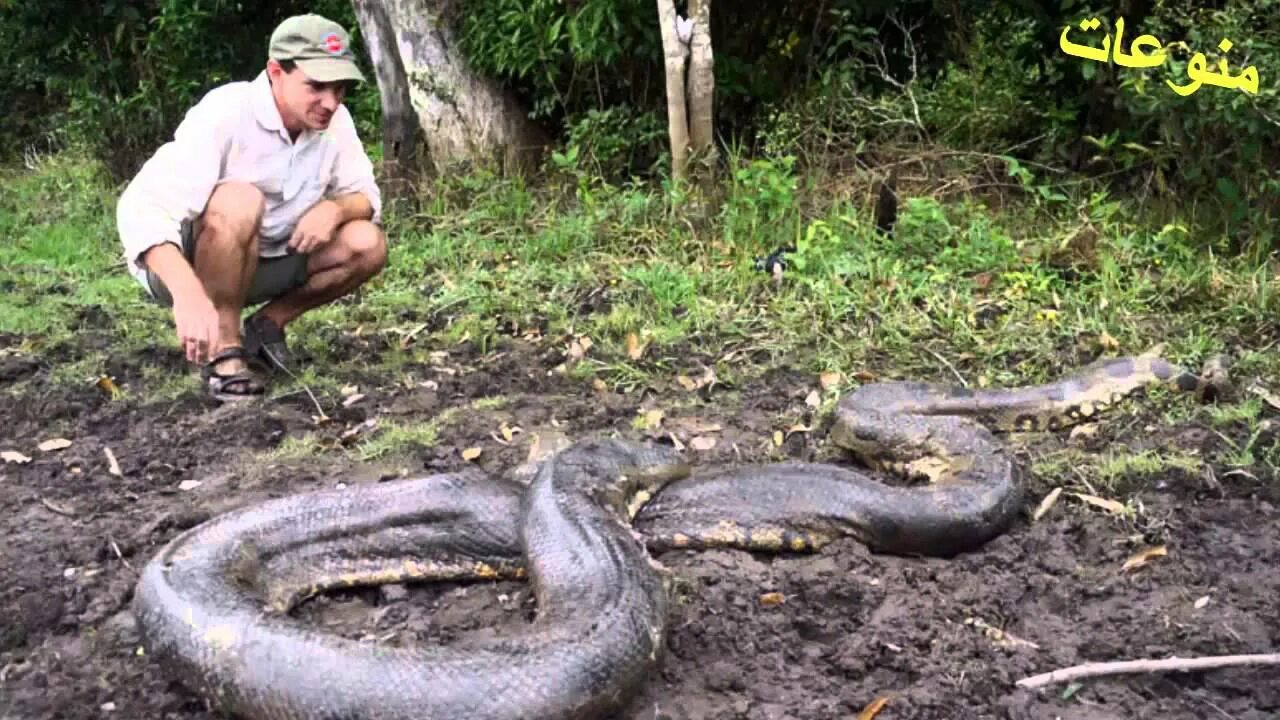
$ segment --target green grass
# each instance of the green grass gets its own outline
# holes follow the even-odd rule
[[[1064,186],[1065,204],[1041,205],[1033,195],[996,213],[975,202],[939,202],[927,196],[904,198],[895,236],[883,237],[872,228],[869,208],[796,177],[785,160],[735,160],[722,205],[709,217],[688,217],[657,186],[570,182],[568,193],[552,178],[540,186],[482,174],[446,178],[426,189],[417,212],[389,211],[386,223],[392,242],[388,269],[363,290],[361,303],[341,303],[306,315],[291,334],[318,363],[272,390],[277,396],[304,390],[334,398],[349,372],[375,373],[393,381],[412,362],[427,362],[429,351],[470,339],[484,352],[500,350],[513,332],[544,325],[546,338],[567,347],[570,337],[588,336],[594,345],[583,361],[567,369],[573,377],[628,391],[712,365],[729,386],[783,363],[808,374],[833,371],[949,381],[957,374],[975,387],[1029,384],[1054,379],[1079,357],[1138,352],[1163,341],[1172,359],[1192,366],[1232,343],[1245,347],[1234,370],[1256,377],[1280,377],[1273,322],[1280,314],[1280,265],[1224,255],[1222,242],[1170,218],[1141,218],[1095,183]],[[73,342],[84,331],[110,332],[116,354],[151,346],[176,347],[168,310],[149,303],[124,269],[114,228],[115,192],[97,165],[69,155],[45,158],[30,168],[9,168],[0,181],[0,265],[6,285],[0,296],[0,329],[30,350]],[[365,459],[434,441],[434,425],[385,428],[357,451]],[[334,352],[335,337],[358,329],[367,337],[389,337],[380,367]],[[131,401],[178,397],[186,377],[146,367]],[[56,369],[57,382],[82,382],[98,373],[106,359],[100,344]],[[1252,401],[1208,411],[1212,426],[1257,428],[1264,408]],[[782,284],[752,267],[754,259],[794,242]],[[1142,457],[1103,463],[1100,478],[1136,473],[1181,459]],[[1239,441],[1233,460],[1274,463],[1276,451]],[[1200,412],[1189,404],[1154,393],[1170,420]],[[431,320],[437,332],[421,331],[414,346],[400,351],[398,338]],[[648,344],[637,360],[626,353],[630,333]],[[109,318],[104,328],[81,320],[92,306]],[[1076,247],[1083,232],[1095,239],[1089,248]]]

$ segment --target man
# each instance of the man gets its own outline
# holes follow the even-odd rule
[[[201,374],[214,398],[225,401],[260,397],[265,389],[247,363],[257,357],[270,368],[288,368],[290,361],[284,328],[303,313],[347,295],[381,271],[386,261],[386,240],[381,228],[381,199],[371,166],[343,100],[350,84],[365,81],[353,57],[346,29],[323,17],[313,14],[291,17],[279,25],[270,38],[267,67],[251,82],[232,82],[211,90],[188,112],[171,141],[161,147],[126,188],[117,207],[117,222],[130,270],[154,300],[172,308],[178,337],[188,361],[202,364]],[[266,304],[244,320],[242,337],[241,315],[246,305]]]

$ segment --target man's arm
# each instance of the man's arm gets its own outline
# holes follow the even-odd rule
[[[225,154],[231,138],[230,123],[234,121],[235,88],[220,88],[208,94],[188,112],[175,132],[174,139],[164,145],[147,161],[122,194],[117,207],[117,224],[126,257],[130,264],[156,273],[174,296],[186,290],[203,290],[192,272],[174,271],[172,262],[156,262],[156,258],[169,256],[168,251],[158,255],[152,251],[163,244],[181,249],[181,225],[201,214],[221,175]]]

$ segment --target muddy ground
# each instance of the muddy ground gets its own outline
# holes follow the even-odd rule
[[[1276,478],[1215,466],[1213,478],[1175,471],[1131,484],[1143,510],[1134,524],[1065,496],[1037,522],[1028,516],[1056,478],[1032,479],[1026,518],[982,550],[951,559],[884,557],[846,540],[813,555],[777,556],[731,551],[667,553],[660,560],[683,580],[663,666],[621,719],[852,718],[878,697],[890,696],[878,719],[1058,718],[1075,720],[1280,717],[1280,668],[1116,677],[1036,692],[1014,687],[1020,677],[1092,660],[1280,651],[1280,531]],[[317,428],[310,399],[298,393],[253,410],[213,407],[194,392],[174,402],[113,401],[94,386],[59,387],[46,380],[66,349],[0,356],[0,388],[34,376],[26,392],[0,406],[1,450],[20,450],[33,460],[0,465],[0,720],[118,718],[203,720],[214,716],[144,654],[127,606],[141,566],[181,529],[234,506],[300,491],[466,466],[461,450],[481,445],[480,466],[503,473],[525,461],[534,433],[645,435],[632,426],[640,408],[668,407],[664,425],[686,441],[709,424],[720,424],[714,449],[689,454],[700,467],[769,459],[772,431],[810,420],[805,400],[817,379],[782,369],[736,388],[711,387],[690,395],[673,380],[649,393],[614,394],[548,371],[564,360],[558,348],[514,345],[495,358],[458,345],[432,363],[407,366],[394,386],[373,377],[344,376],[366,396]],[[530,617],[528,587],[517,581],[336,593],[305,603],[296,616],[352,637],[374,636],[387,643],[424,643],[513,628]],[[454,413],[433,446],[413,449],[406,467],[349,461],[338,450],[312,462],[252,460],[286,440],[315,430],[335,449],[362,436],[342,437],[367,421],[425,422],[445,409],[492,396],[507,399]],[[1041,435],[1018,452],[1027,462],[1060,446],[1215,450],[1224,440],[1195,422],[1169,428],[1127,415],[1087,439]],[[104,370],[125,388],[140,393],[144,365],[182,366],[176,352],[112,357]],[[790,435],[779,454],[804,460],[831,458],[820,427]],[[376,360],[384,345],[334,334],[339,353]],[[1164,543],[1169,552],[1132,571],[1120,568],[1136,549]],[[73,442],[63,450],[39,451],[36,445],[57,436]],[[496,441],[501,424],[521,428],[507,447]],[[110,473],[104,447],[118,459],[121,476]],[[765,593],[781,593],[782,604],[761,603]],[[677,396],[689,403],[674,409],[665,401]]]

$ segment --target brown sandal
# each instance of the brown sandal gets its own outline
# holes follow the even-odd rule
[[[238,359],[248,362],[249,356],[243,347],[233,346],[223,350],[213,357],[202,367],[201,374],[213,399],[224,402],[250,400],[262,397],[265,393],[265,388],[248,367],[232,373],[222,373],[216,369],[219,364],[227,360]]]

